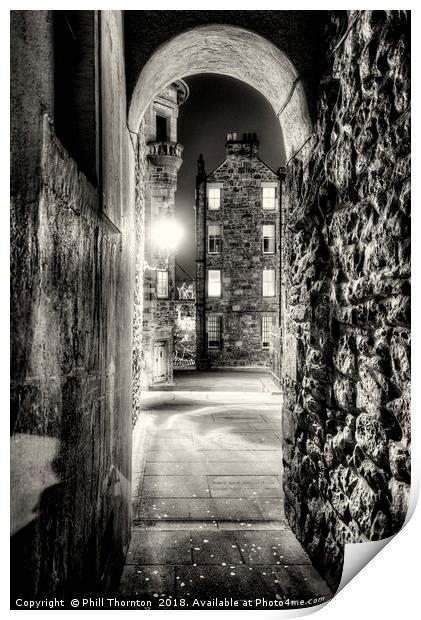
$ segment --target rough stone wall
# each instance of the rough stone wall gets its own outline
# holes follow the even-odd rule
[[[236,143],[227,143],[227,158],[198,188],[198,200],[196,230],[197,261],[197,319],[196,323],[198,365],[206,357],[211,367],[269,365],[269,352],[262,349],[261,330],[261,315],[270,315],[277,325],[279,305],[277,292],[273,297],[263,297],[262,292],[263,269],[275,269],[276,291],[279,291],[279,206],[273,211],[263,210],[261,182],[273,182],[278,184],[276,191],[279,198],[279,177],[258,158],[256,145]],[[220,349],[207,349],[207,343],[203,341],[203,323],[209,313],[221,315],[222,319],[222,341]],[[207,226],[217,224],[221,226],[221,250],[219,254],[209,254],[206,249],[207,239]],[[209,210],[206,206],[206,183],[222,183],[221,196],[221,206],[219,210]],[[207,273],[209,269],[221,269],[221,298],[211,298],[207,297]],[[262,254],[262,224],[274,224],[276,252],[272,254]],[[204,221],[206,217],[206,232]]]
[[[311,140],[287,167],[284,207],[284,283],[282,305],[284,406],[283,415],[286,510],[289,521],[315,563],[334,588],[340,580],[344,543],[380,539],[395,533],[405,520],[410,482],[409,362],[409,189],[410,159],[409,130],[409,18],[406,11],[354,11],[331,14],[326,31],[326,69],[320,85],[317,122]]]
[[[90,184],[55,136],[54,127],[51,12],[47,11],[12,12],[12,159],[11,202],[12,329],[11,408],[12,535],[11,546],[13,595],[27,598],[108,591],[116,584],[130,537],[130,503],[131,339],[133,272],[132,184],[129,174],[134,161],[124,120],[112,127],[117,134],[107,142],[111,160],[118,150],[125,176],[112,175],[127,208],[124,227],[120,230],[102,213],[98,190]],[[120,12],[103,16],[103,27],[112,32],[113,47],[108,49],[110,64],[123,65]],[[104,85],[104,115],[110,109],[105,102],[112,96],[125,108],[125,86],[123,78]],[[104,179],[111,172],[103,165]]]
[[[137,136],[136,179],[135,215],[136,219],[135,229],[136,231],[136,254],[135,277],[134,302],[133,337],[133,400],[132,423],[134,426],[140,414],[141,408],[142,373],[143,362],[142,349],[142,339],[144,314],[144,247],[145,243],[144,234],[146,189],[145,185],[146,179],[147,162],[146,157],[147,150],[145,134],[145,127],[143,122]]]

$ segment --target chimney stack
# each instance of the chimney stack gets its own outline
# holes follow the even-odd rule
[[[197,162],[197,176],[196,178],[198,183],[202,181],[202,180],[206,178],[205,163],[203,155],[204,154],[200,154],[198,159]]]
[[[257,156],[259,147],[259,142],[256,133],[244,133],[242,139],[239,138],[239,134],[230,130],[227,134],[227,139],[225,144],[226,154],[226,158],[238,155],[242,155]]]

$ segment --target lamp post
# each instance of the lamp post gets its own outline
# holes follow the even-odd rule
[[[183,230],[180,224],[172,217],[167,216],[156,221],[151,228],[151,242],[161,251],[166,255],[165,262],[168,267],[170,254],[174,253],[183,237]]]

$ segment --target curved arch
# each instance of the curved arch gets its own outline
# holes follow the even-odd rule
[[[312,126],[308,110],[304,88],[294,66],[285,53],[261,36],[251,31],[236,27],[218,24],[198,27],[180,34],[159,47],[153,54],[144,67],[136,84],[130,104],[128,119],[130,130],[137,131],[144,114],[153,99],[170,83],[187,76],[200,73],[216,73],[234,77],[247,83],[261,93],[271,104],[280,121],[284,137],[287,160],[300,148],[311,132]]]

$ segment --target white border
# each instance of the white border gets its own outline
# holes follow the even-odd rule
[[[419,617],[419,588],[419,546],[421,526],[421,512],[419,507],[404,529],[387,546],[385,550],[376,557],[319,613],[325,620],[346,620],[357,617],[379,617],[385,620],[399,616],[409,619]],[[0,306],[0,324],[3,332],[1,358],[1,390],[5,411],[7,407],[9,373],[9,329],[8,308],[5,302],[9,288],[9,218],[7,206],[9,202],[9,142],[3,130],[1,146],[1,186],[3,197],[1,213],[0,273],[3,302]],[[320,3],[317,7],[311,2],[294,2],[286,6],[279,2],[266,2],[262,5],[245,0],[228,3],[220,0],[215,0],[207,6],[198,6],[197,2],[166,2],[145,0],[137,3],[127,2],[124,8],[134,10],[254,10],[363,9],[360,5],[352,2]],[[1,10],[0,29],[1,61],[4,93],[1,102],[3,119],[9,119],[9,9],[40,10],[36,2],[13,2],[11,7]],[[418,154],[420,141],[419,120],[419,81],[415,70],[412,83],[412,98],[416,111],[412,116],[413,140],[413,170],[418,171]],[[413,455],[413,492],[419,489],[420,460],[419,455],[420,437],[419,424],[413,419],[413,436],[415,448]],[[419,41],[420,23],[416,2],[407,2],[405,9],[412,10],[413,30],[414,35],[412,54],[413,60],[421,58]],[[413,355],[413,376],[412,410],[416,415],[420,408],[420,367],[418,359]],[[9,570],[8,553],[3,552],[1,580],[2,587],[1,608],[8,612],[9,600],[8,574]],[[414,174],[412,190],[415,222],[413,229],[416,240],[421,229],[419,219],[419,174]],[[413,303],[413,316],[418,317],[420,293],[418,270],[414,268]],[[2,512],[3,550],[8,549],[8,511],[6,505]],[[5,486],[8,487],[8,440],[2,451]],[[119,10],[115,2],[104,1],[100,3],[91,2],[90,8]],[[421,243],[413,243],[413,265],[420,265]],[[413,322],[413,351],[419,352],[419,327]],[[376,1],[371,3],[370,9],[384,10],[385,4]],[[71,9],[86,9],[86,3],[74,1]],[[231,617],[232,611],[218,611],[216,618]],[[292,617],[288,612],[266,612],[282,618]],[[215,615],[211,612],[197,611],[195,616],[205,614],[207,620]],[[68,4],[56,2],[54,8],[69,8]],[[103,611],[90,611],[98,618],[103,616]],[[248,618],[260,616],[260,612],[249,612]],[[8,426],[7,413],[3,412],[3,424]],[[171,619],[184,612],[170,611]],[[403,8],[394,2],[397,11]],[[3,438],[7,437],[6,429],[3,429]]]

